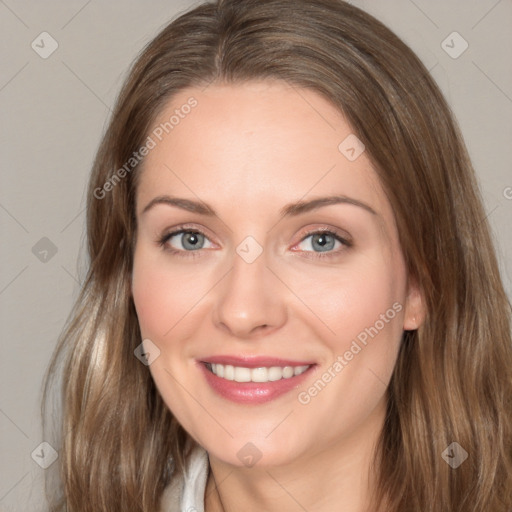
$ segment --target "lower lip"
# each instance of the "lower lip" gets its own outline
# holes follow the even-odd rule
[[[215,392],[224,398],[238,403],[253,404],[262,404],[273,400],[291,391],[299,386],[307,378],[315,365],[311,365],[306,371],[299,375],[276,381],[261,383],[251,382],[241,383],[234,381],[227,380],[217,376],[208,369],[204,363],[198,363],[201,370],[205,376],[207,382]]]

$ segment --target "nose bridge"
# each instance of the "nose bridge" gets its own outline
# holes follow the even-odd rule
[[[214,322],[230,331],[234,335],[238,337],[246,337],[254,331],[264,327],[268,330],[282,325],[286,319],[286,306],[279,288],[279,284],[267,267],[268,261],[267,255],[260,245],[256,246],[255,241],[249,237],[236,248],[231,270],[223,281],[218,298],[214,307]]]

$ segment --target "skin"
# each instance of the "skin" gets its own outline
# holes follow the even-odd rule
[[[236,510],[257,511],[333,511],[343,505],[344,512],[367,511],[369,493],[374,487],[368,468],[383,424],[386,406],[386,388],[393,371],[403,330],[418,328],[424,318],[423,303],[419,290],[408,280],[393,213],[365,151],[352,163],[337,148],[353,130],[338,110],[315,92],[293,88],[281,82],[262,81],[237,85],[213,84],[205,89],[189,88],[175,96],[155,122],[155,127],[193,96],[199,104],[146,156],[136,196],[137,234],[133,272],[132,291],[143,338],[151,340],[162,352],[149,368],[163,399],[190,435],[208,451],[211,469],[206,492],[206,511]],[[238,404],[220,397],[209,387],[195,361],[214,354],[263,355],[315,362],[317,366],[301,387],[265,404]],[[299,402],[298,393],[309,389],[365,329],[371,326],[397,302],[402,308],[307,405]],[[369,205],[376,213],[352,204],[328,205],[296,216],[284,217],[279,212],[286,204],[335,194],[347,196]],[[204,201],[218,213],[211,217],[160,203],[142,213],[149,201],[163,194]],[[326,258],[307,231],[328,227],[353,240],[350,247],[336,242]],[[162,249],[158,238],[184,223],[206,235],[203,248],[188,250],[181,235],[173,236]],[[235,249],[249,235],[264,249],[260,256],[248,264]],[[252,467],[245,466],[236,453],[250,441],[260,451],[261,459]]]

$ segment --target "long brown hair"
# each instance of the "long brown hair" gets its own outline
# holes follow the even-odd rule
[[[343,112],[366,148],[392,206],[409,275],[421,285],[428,315],[419,330],[405,332],[393,377],[388,390],[388,412],[375,457],[377,476],[376,507],[384,497],[390,512],[509,512],[512,508],[512,369],[511,308],[501,281],[489,229],[471,162],[449,107],[429,73],[412,51],[383,24],[356,7],[339,0],[221,0],[202,4],[173,21],[150,42],[132,66],[95,159],[90,180],[87,211],[89,269],[83,287],[59,341],[46,379],[46,393],[49,397],[54,375],[62,376],[62,417],[58,431],[60,486],[51,496],[51,510],[108,512],[157,511],[164,487],[182,470],[188,454],[185,448],[188,436],[164,404],[146,367],[132,355],[141,338],[130,290],[130,278],[136,229],[134,205],[138,164],[123,174],[118,172],[143,145],[159,112],[180,89],[217,82],[242,84],[250,80],[276,79],[316,91]],[[441,455],[455,441],[468,453],[468,459],[454,470]],[[48,416],[50,398],[42,412]]]

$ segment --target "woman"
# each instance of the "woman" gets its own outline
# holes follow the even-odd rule
[[[63,362],[64,401],[60,455],[62,489],[51,510],[98,511],[251,510],[509,512],[512,507],[512,410],[510,305],[503,289],[475,177],[461,135],[437,86],[413,52],[375,18],[342,1],[223,0],[198,6],[168,25],[138,57],[120,94],[91,173],[87,219],[90,267],[84,287],[57,350],[49,375]]]

